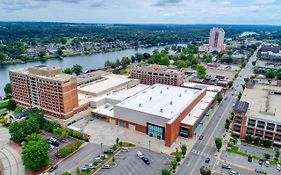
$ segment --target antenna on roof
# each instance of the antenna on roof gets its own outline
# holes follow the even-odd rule
[[[172,103],[174,102],[170,101],[170,105],[174,104]]]
[[[160,112],[163,112],[163,109],[160,109]]]
[[[140,102],[139,107],[141,107],[141,103]]]

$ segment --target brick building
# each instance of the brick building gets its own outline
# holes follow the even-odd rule
[[[20,69],[10,71],[10,78],[12,89],[12,95],[14,99],[18,105],[22,105],[29,108],[36,107],[40,108],[48,115],[63,119],[66,119],[70,117],[79,110],[78,105],[77,82],[75,78],[69,75],[63,74],[61,69],[59,68],[43,65],[33,67]]]
[[[146,65],[142,66],[134,65],[133,64],[131,74],[131,78],[135,79],[139,79],[143,84],[152,85],[157,83],[170,85],[179,86],[184,83],[184,74],[178,70],[174,69],[171,69],[166,66],[160,65]]]
[[[232,125],[232,134],[238,136],[243,140],[247,134],[253,137],[260,137],[264,140],[267,139],[272,141],[274,146],[281,146],[281,110],[279,102],[281,101],[281,87],[268,85],[256,84],[245,89],[242,95],[241,101],[237,102],[234,107],[234,119]]]

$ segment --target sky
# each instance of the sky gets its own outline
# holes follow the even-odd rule
[[[254,24],[281,25],[281,0],[0,0],[0,21],[33,21],[56,22],[94,23],[111,23],[134,24]]]

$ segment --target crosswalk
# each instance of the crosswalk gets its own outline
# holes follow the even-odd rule
[[[194,149],[192,149],[191,152],[195,154],[200,156],[208,158],[206,157],[212,157],[212,155],[208,154],[198,150]]]

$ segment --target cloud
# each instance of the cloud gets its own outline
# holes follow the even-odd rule
[[[158,6],[163,6],[172,5],[176,5],[182,2],[184,0],[159,0],[153,5]]]

